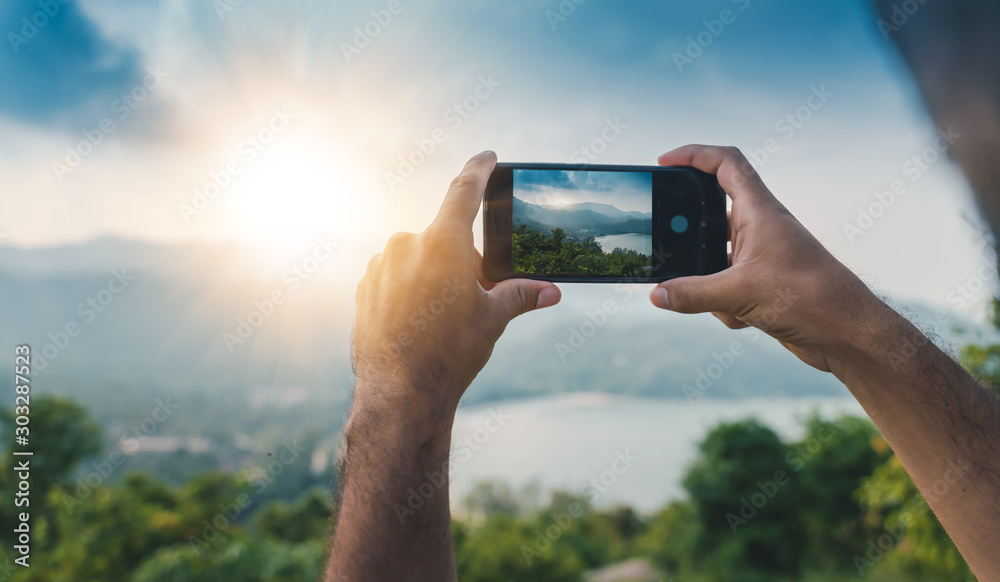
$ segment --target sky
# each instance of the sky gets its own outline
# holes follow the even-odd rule
[[[528,203],[545,206],[589,202],[612,205],[625,212],[633,211],[650,213],[652,200],[652,174],[645,172],[606,172],[539,170],[514,170],[513,177],[515,196]]]
[[[233,239],[275,247],[294,237],[321,231],[336,233],[359,259],[347,277],[360,276],[366,261],[395,230],[421,231],[434,216],[448,183],[472,154],[492,148],[502,161],[654,164],[658,154],[686,143],[734,144],[747,153],[778,198],[832,251],[880,292],[981,315],[988,290],[955,302],[955,293],[974,279],[985,254],[977,214],[961,172],[936,149],[938,134],[909,77],[865,0],[807,3],[792,0],[582,1],[452,1],[80,0],[67,3],[7,0],[0,7],[0,84],[0,201],[0,244],[22,247],[67,245],[107,236],[166,243]],[[885,197],[894,180],[903,182],[901,193]]]

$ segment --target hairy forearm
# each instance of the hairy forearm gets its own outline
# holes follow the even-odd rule
[[[853,393],[880,430],[978,577],[983,580],[1000,579],[1000,555],[995,551],[1000,537],[1000,400],[930,341],[913,325],[887,307],[872,318],[867,331],[858,335],[860,341],[848,348],[833,371]]]
[[[397,402],[384,396],[384,386],[374,390],[359,386],[356,393],[379,394],[377,399],[367,398],[356,401],[345,429],[341,465],[340,506],[333,534],[327,581],[352,580],[453,580],[455,576],[448,495],[448,468],[450,444],[451,417],[438,412],[427,414],[411,401]]]

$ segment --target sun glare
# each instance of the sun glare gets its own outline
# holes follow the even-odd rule
[[[230,198],[230,216],[239,235],[276,254],[292,252],[319,234],[345,237],[359,231],[366,219],[362,203],[365,199],[361,186],[349,161],[332,148],[323,144],[300,139],[274,145],[273,151],[267,151],[247,169]]]

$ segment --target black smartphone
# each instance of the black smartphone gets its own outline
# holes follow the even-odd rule
[[[728,267],[726,197],[715,176],[693,168],[560,164],[525,164],[499,163],[489,179],[484,198],[484,272],[491,281],[524,278],[561,282],[606,282],[651,283],[684,276],[712,274]]]

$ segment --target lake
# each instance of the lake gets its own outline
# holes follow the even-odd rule
[[[535,479],[542,484],[542,502],[547,502],[547,492],[556,489],[583,493],[585,484],[611,468],[619,451],[637,459],[596,501],[598,507],[624,503],[644,512],[652,512],[671,500],[685,496],[679,482],[690,462],[696,457],[696,445],[717,423],[755,416],[787,440],[802,436],[801,420],[816,409],[826,418],[845,413],[866,417],[853,397],[702,400],[697,401],[631,398],[611,395],[583,393],[460,408],[453,432],[453,468],[452,499],[454,508],[476,482],[487,480],[505,481],[516,490]],[[469,446],[461,443],[468,436]]]
[[[648,256],[652,254],[652,246],[651,235],[637,234],[619,234],[617,235],[608,235],[599,237],[595,237],[595,241],[599,244],[603,252],[608,253],[612,252],[616,248],[622,248],[636,251]]]

